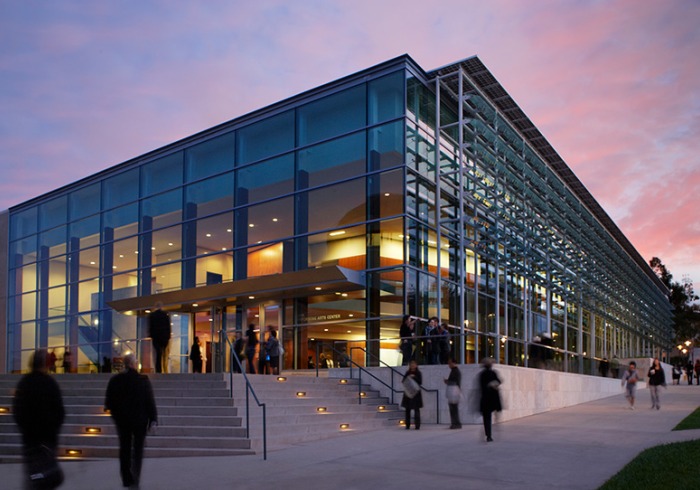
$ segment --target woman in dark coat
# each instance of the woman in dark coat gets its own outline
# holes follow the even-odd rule
[[[496,372],[492,369],[493,359],[489,358],[485,358],[482,362],[483,368],[479,374],[480,400],[480,411],[483,417],[483,421],[487,442],[492,442],[492,413],[501,411],[502,407],[499,390],[501,382]]]
[[[202,361],[201,350],[199,342],[199,338],[195,336],[192,346],[190,350],[190,355],[189,357],[192,362],[193,373],[202,373],[203,362]]]
[[[402,399],[401,406],[405,408],[405,426],[406,430],[410,429],[411,417],[410,412],[414,409],[415,419],[415,429],[419,431],[421,422],[420,417],[420,409],[423,406],[421,388],[422,382],[422,375],[415,360],[410,360],[409,368],[403,377],[402,382],[405,388],[404,394]],[[405,385],[411,381],[407,381],[408,378],[412,379],[418,387],[417,392],[410,393],[410,388]],[[415,396],[410,396],[412,394]]]

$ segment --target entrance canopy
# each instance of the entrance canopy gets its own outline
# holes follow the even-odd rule
[[[163,309],[181,312],[199,311],[209,306],[223,306],[270,299],[282,299],[357,290],[365,287],[364,273],[338,266],[328,266],[312,269],[264,276],[236,281],[165,292],[139,297],[116,300],[108,302],[109,306],[121,313],[133,312],[137,314],[153,308],[158,303],[162,304]]]

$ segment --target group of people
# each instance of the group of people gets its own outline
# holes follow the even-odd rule
[[[234,370],[240,372],[244,360],[246,362],[248,374],[271,374],[275,375],[279,374],[280,357],[283,353],[283,349],[277,336],[277,332],[275,328],[271,326],[266,326],[266,331],[260,331],[261,339],[258,338],[258,332],[255,324],[249,324],[244,336],[238,334],[234,345],[234,349],[238,357],[240,363],[234,363]],[[255,362],[256,356],[258,361],[258,366],[257,371]],[[265,333],[267,333],[267,339],[265,339]]]
[[[409,315],[405,315],[402,320],[399,333],[400,339],[400,349],[402,356],[402,365],[408,365],[412,359],[417,361],[421,354],[425,364],[433,365],[440,364],[447,364],[450,353],[450,338],[447,323],[439,323],[438,317],[431,317],[423,330],[422,335],[419,336],[417,332],[417,318]]]
[[[690,361],[684,366],[680,364],[674,365],[672,369],[672,378],[673,384],[679,385],[682,379],[686,380],[688,385],[693,385],[693,379],[695,377],[696,385],[700,385],[700,359],[697,359],[694,364]]]
[[[492,416],[494,412],[500,412],[502,408],[499,388],[501,384],[501,380],[493,367],[494,360],[486,357],[482,362],[482,368],[477,379],[477,384],[479,393],[478,404],[478,410],[482,415],[486,442],[492,442]],[[402,380],[404,390],[401,405],[405,410],[405,429],[409,431],[412,421],[415,429],[419,431],[421,424],[420,410],[423,406],[422,391],[422,374],[418,367],[416,360],[412,359]],[[446,385],[446,392],[450,416],[450,429],[461,429],[462,425],[460,421],[459,406],[461,398],[461,373],[458,365],[452,358],[448,358],[449,375],[444,381]]]
[[[664,370],[658,358],[654,358],[647,373],[647,384],[650,391],[651,401],[651,409],[661,410],[661,388],[666,386],[666,379]],[[627,369],[622,376],[622,385],[625,389],[625,395],[628,401],[630,410],[634,410],[638,383],[642,379],[637,369],[637,365],[635,361],[630,361]]]
[[[41,349],[35,352],[30,362],[30,372],[21,378],[16,388],[13,403],[13,415],[22,436],[26,488],[54,488],[62,483],[63,477],[56,458],[59,433],[65,418],[65,410],[60,389],[56,381],[48,372],[48,352]],[[151,383],[147,377],[138,373],[138,363],[133,353],[124,356],[124,370],[110,379],[106,390],[104,407],[109,412],[116,426],[120,445],[119,454],[121,479],[125,487],[138,488],[139,484],[145,439],[148,430],[157,423],[157,411]]]

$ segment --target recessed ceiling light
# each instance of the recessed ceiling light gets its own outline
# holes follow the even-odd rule
[[[388,192],[384,194],[385,197],[389,197],[390,196],[390,192],[389,194]]]
[[[249,227],[253,228],[255,226],[252,222],[251,224],[250,222]]]
[[[253,299],[255,299],[255,296],[254,296],[250,295],[252,296],[247,297],[252,300]]]
[[[124,258],[124,256],[125,255],[121,254],[120,253],[119,258]]]
[[[279,220],[276,218],[272,218],[273,223],[274,222],[277,222]]]
[[[323,289],[320,287],[315,287],[315,290],[319,291]]]
[[[174,243],[170,242],[169,241],[168,246],[173,246],[173,244]]]
[[[229,233],[233,232],[232,231],[232,229],[227,229],[226,231]]]
[[[91,265],[95,265],[96,264],[95,261],[91,261],[90,264]]]
[[[207,232],[206,237],[211,237],[212,236],[209,232],[208,234]]]
[[[329,236],[338,236],[343,235],[347,232],[344,230],[341,230],[337,231],[331,232],[330,231]]]
[[[325,327],[324,332],[328,332],[329,330],[330,329],[326,328]]]
[[[152,251],[156,250],[156,247],[151,247],[151,250],[154,250]]]

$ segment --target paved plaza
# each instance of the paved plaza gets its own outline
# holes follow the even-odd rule
[[[265,462],[261,455],[229,457],[145,459],[141,486],[141,490],[244,489],[276,488],[293,489],[379,489],[432,488],[521,490],[532,489],[596,489],[644,449],[661,444],[700,438],[700,430],[672,432],[674,426],[700,405],[700,386],[668,386],[662,394],[661,411],[650,410],[649,390],[639,390],[637,409],[630,411],[622,394],[572,407],[507,422],[495,427],[493,443],[483,443],[482,426],[470,425],[460,430],[448,430],[446,425],[424,424],[420,431],[390,428],[368,433],[346,433],[334,439],[302,444],[270,452]],[[63,462],[66,479],[63,488],[74,490],[106,490],[122,488],[119,481],[117,460]],[[21,464],[1,465],[4,489],[21,489]]]

